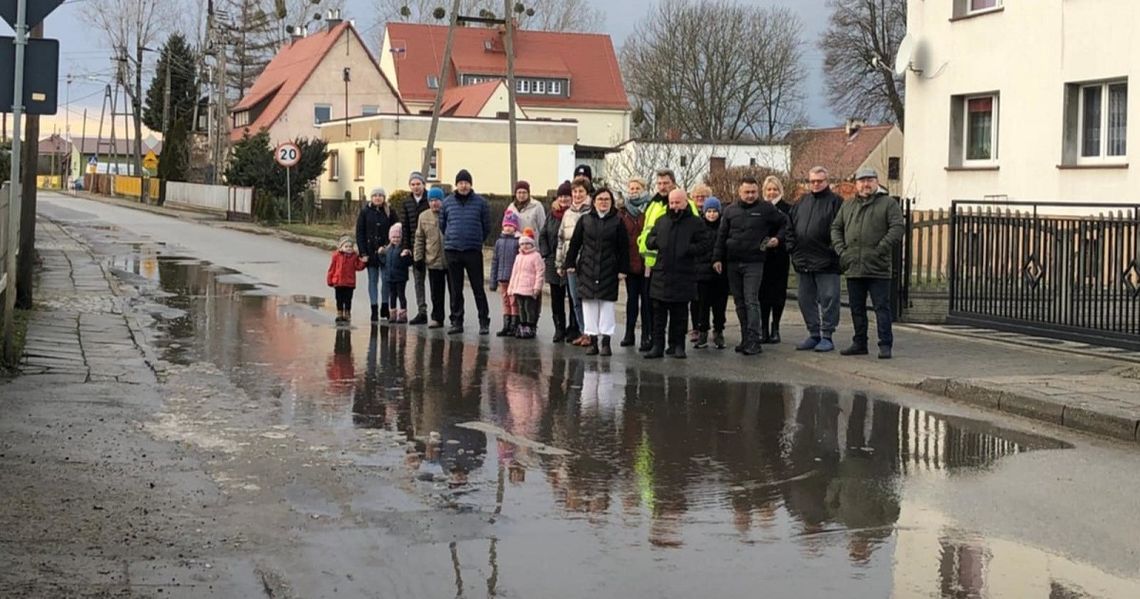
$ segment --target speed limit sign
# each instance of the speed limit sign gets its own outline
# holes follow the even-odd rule
[[[299,162],[301,155],[300,150],[296,144],[292,143],[281,143],[275,150],[275,159],[278,164],[287,168],[294,166]]]

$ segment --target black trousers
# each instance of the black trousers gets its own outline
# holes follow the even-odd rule
[[[339,286],[334,288],[334,291],[337,309],[339,311],[351,311],[352,301],[354,293],[354,287],[343,287]]]
[[[515,299],[519,312],[519,316],[521,323],[531,326],[536,326],[540,315],[540,302],[538,298],[534,297],[515,294]]]
[[[389,296],[387,300],[387,304],[392,309],[399,308],[407,310],[407,301],[406,294],[407,280],[404,281],[394,281],[389,283]]]
[[[711,280],[698,282],[698,300],[692,304],[697,307],[694,322],[696,329],[702,332],[708,332],[710,328],[710,311],[712,316],[712,331],[723,331],[726,323],[726,310],[729,293],[728,279],[722,276]]]
[[[629,274],[625,280],[627,296],[625,336],[633,338],[635,334],[637,320],[640,313],[642,324],[642,339],[649,339],[652,335],[650,320],[650,305],[651,301],[648,295],[649,285],[649,279],[641,275]]]
[[[658,300],[653,300],[653,338],[655,346],[670,347],[684,347],[687,323],[689,302],[662,302]],[[668,329],[668,343],[666,346],[666,329]]]
[[[428,269],[427,275],[430,288],[431,304],[431,320],[437,322],[443,322],[445,310],[446,293],[448,290],[448,271],[441,269]]]
[[[868,343],[867,297],[869,294],[875,314],[879,346],[893,347],[893,338],[891,304],[891,280],[872,278],[847,278],[847,287],[854,332],[853,341],[855,345],[866,347]]]
[[[484,286],[483,255],[481,250],[455,251],[447,250],[446,255],[448,266],[451,300],[452,315],[456,325],[462,326],[465,317],[464,282],[465,275],[472,289],[478,313],[479,324],[484,325],[490,322],[488,302]]]
[[[575,311],[572,309],[567,310],[569,297],[566,285],[554,284],[549,284],[552,318],[556,328],[557,328],[561,322],[565,330],[580,331],[580,326],[576,321]]]

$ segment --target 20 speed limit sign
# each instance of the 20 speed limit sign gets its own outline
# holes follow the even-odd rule
[[[289,168],[296,165],[299,161],[301,156],[300,150],[296,144],[292,143],[282,143],[275,150],[275,159],[278,164],[284,167]]]

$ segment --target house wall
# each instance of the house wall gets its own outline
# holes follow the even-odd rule
[[[885,186],[893,193],[901,193],[906,176],[906,162],[904,156],[905,147],[903,132],[894,126],[880,144],[872,150],[867,159],[857,168],[874,168],[879,175],[880,183]],[[901,158],[900,167],[900,177],[897,181],[889,179],[889,166],[891,157]]]
[[[352,124],[352,135],[345,136],[343,126],[331,124],[322,128],[331,150],[338,152],[339,172],[336,180],[331,180],[327,171],[320,179],[320,197],[325,198],[344,198],[344,191],[351,191],[354,198],[376,186],[382,186],[390,193],[398,189],[406,189],[408,173],[420,170],[431,118],[403,117],[398,124],[392,116],[371,119],[357,119]],[[461,168],[471,172],[476,190],[484,193],[509,194],[513,192],[509,171],[509,147],[506,121],[481,119],[441,119],[436,144],[439,151],[438,179],[450,185]],[[517,125],[519,177],[529,181],[536,196],[555,188],[572,174],[575,132],[574,124],[524,122]],[[357,149],[364,149],[364,174],[359,178],[354,170]]]
[[[397,98],[376,68],[367,51],[351,31],[346,30],[276,122],[270,128],[270,137],[274,144],[300,137],[319,137],[321,133],[314,123],[314,105],[327,104],[331,106],[331,119],[341,119],[345,117],[345,85],[343,81],[343,68],[350,67],[351,80],[348,89],[348,109],[351,116],[360,116],[365,106],[377,106],[380,112],[393,113],[399,111]]]
[[[906,177],[900,193],[917,198],[921,209],[945,207],[954,199],[980,199],[993,195],[1015,200],[1135,202],[1134,191],[1140,187],[1140,172],[1128,166],[1128,157],[1112,168],[1058,168],[1065,162],[1066,84],[1126,77],[1131,85],[1140,73],[1140,45],[1133,41],[1140,18],[1140,4],[1132,0],[1104,0],[1092,3],[1067,0],[1006,1],[1002,11],[951,21],[954,2],[909,1],[908,6],[908,31],[927,45],[926,71],[920,76],[910,71],[907,75]],[[951,96],[998,91],[998,156],[993,169],[957,170],[950,165]],[[1127,144],[1133,154],[1140,148],[1140,127],[1133,125],[1127,135]],[[1136,124],[1139,95],[1134,92],[1128,102],[1129,120]]]
[[[527,118],[535,120],[546,119],[557,121],[568,119],[577,121],[577,143],[580,145],[602,147],[615,147],[628,139],[630,130],[630,113],[626,111],[602,110],[561,109],[520,106],[520,110],[524,111]],[[433,108],[431,102],[407,102],[408,110],[415,115],[423,111],[429,111]],[[493,117],[496,111],[484,110],[484,115]],[[505,111],[507,105],[504,98],[500,111]]]

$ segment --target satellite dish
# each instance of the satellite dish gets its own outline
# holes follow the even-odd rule
[[[908,69],[912,69],[912,60],[918,45],[916,39],[908,33],[904,37],[899,46],[896,55],[896,59],[894,67],[894,73],[900,77],[904,77]]]

